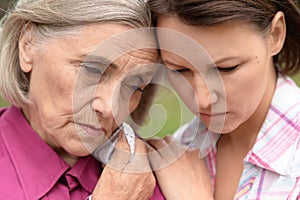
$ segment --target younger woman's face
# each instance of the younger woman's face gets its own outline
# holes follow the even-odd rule
[[[168,39],[158,30],[158,39],[161,46],[161,55],[163,63],[167,66],[169,79],[186,104],[196,116],[198,116],[209,129],[223,133],[231,133],[243,124],[249,127],[261,123],[267,110],[272,97],[275,85],[275,71],[272,59],[272,54],[271,47],[268,36],[264,36],[253,27],[246,23],[231,23],[208,27],[203,27],[189,26],[179,21],[176,17],[168,16],[159,17],[157,24],[158,28],[170,29],[185,35],[193,40],[204,48],[210,57],[211,63],[203,64],[206,66],[194,66],[185,58],[166,49],[167,43],[176,43],[176,40]],[[190,54],[196,54],[192,48]],[[213,72],[215,76],[209,75]],[[199,55],[199,58],[204,55]]]

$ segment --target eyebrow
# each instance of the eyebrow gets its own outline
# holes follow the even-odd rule
[[[226,57],[218,59],[217,61],[206,65],[208,67],[214,67],[219,65],[219,64],[227,61],[230,60],[238,59],[238,57],[234,57],[235,56],[231,57]],[[164,64],[168,64],[173,66],[177,68],[186,68],[186,66],[179,65],[168,60],[162,60]]]
[[[168,60],[162,60],[163,62],[163,64],[168,65],[168,64],[173,66],[177,68],[187,68],[185,66],[179,65]]]
[[[237,57],[231,56],[233,57],[227,57],[221,58],[214,62],[207,65],[208,67],[212,67],[217,66],[221,63],[225,62],[229,60],[235,60],[239,58]]]

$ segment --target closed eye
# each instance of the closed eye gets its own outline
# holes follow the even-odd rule
[[[88,72],[95,74],[100,74],[100,76],[103,72],[102,66],[98,66],[102,64],[96,63],[82,63],[81,66],[82,67]]]
[[[143,89],[138,85],[128,85],[128,87],[134,91],[144,92],[143,91],[145,90]]]
[[[191,70],[189,69],[186,68],[182,69],[176,69],[170,70],[174,73],[183,73],[188,72]]]
[[[141,76],[129,76],[131,77],[126,77],[122,82],[122,87],[121,91],[123,95],[125,98],[129,98],[134,92],[143,92],[145,87],[146,86],[148,82]]]
[[[163,62],[166,67],[174,73],[184,73],[192,70],[189,70],[191,69],[185,67],[184,65],[180,65],[169,61],[170,60],[164,60]]]
[[[234,70],[239,66],[237,64],[236,66],[223,68],[224,67],[217,67],[215,68],[221,72],[230,72]]]

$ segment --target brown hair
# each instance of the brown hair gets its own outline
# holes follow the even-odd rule
[[[275,14],[279,11],[284,12],[286,21],[287,31],[286,41],[282,50],[278,55],[274,56],[274,62],[279,64],[283,67],[282,74],[296,74],[300,69],[300,31],[298,30],[300,27],[300,11],[298,2],[295,0],[148,0],[153,13],[154,24],[158,16],[163,15],[173,15],[178,17],[182,21],[188,25],[197,26],[211,26],[234,21],[245,21],[254,24],[260,31],[265,32],[267,29]]]

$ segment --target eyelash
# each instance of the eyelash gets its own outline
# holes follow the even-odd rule
[[[98,64],[100,63],[81,63],[81,65],[79,65],[85,69],[83,70],[87,70],[85,71],[95,74],[99,74],[99,75],[103,74],[103,72],[100,65]],[[133,85],[127,84],[126,86],[130,89],[134,91],[138,91],[142,93],[144,92],[144,88],[143,90],[140,86],[145,85],[143,84],[137,85]],[[143,81],[142,81],[143,83],[145,82]]]
[[[226,72],[224,73],[229,72],[230,72],[234,70],[239,66],[237,64],[236,66],[225,68],[216,67],[216,69],[220,71],[221,72]]]
[[[101,69],[98,67],[92,67],[88,66],[91,64],[87,63],[82,63],[81,66],[82,67],[87,71],[92,73],[95,74],[102,74],[103,73]]]
[[[132,88],[131,89],[135,91],[138,90],[138,91],[143,93],[144,91],[144,89],[143,89],[137,85],[132,85],[128,87]]]
[[[239,66],[237,64],[236,66],[223,68],[219,67],[217,67],[213,68],[221,72],[226,72],[224,73],[229,72],[230,72],[234,70]],[[177,70],[172,70],[172,72],[177,73],[175,72],[179,73],[182,73],[190,71],[189,69],[179,69]]]
[[[177,73],[182,73],[190,71],[189,69],[179,69],[177,70],[171,70],[172,72]]]
[[[135,92],[138,91],[142,93],[144,92],[144,89],[142,89],[142,86],[144,86],[149,82],[145,82],[145,80],[143,78],[139,77],[140,80],[136,82],[132,80],[128,82],[126,82],[126,80],[122,83],[124,86],[131,90]],[[131,82],[132,81],[134,82]],[[126,92],[126,89],[125,90]]]

